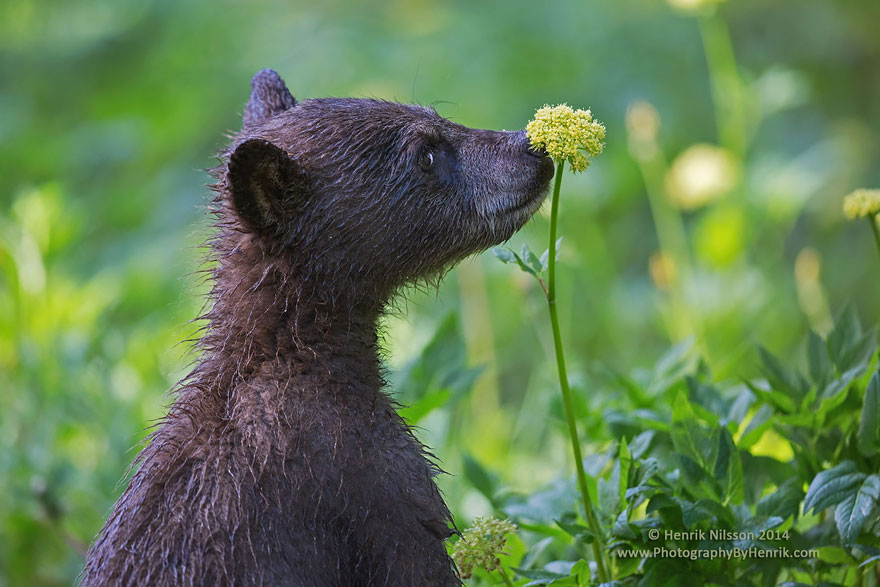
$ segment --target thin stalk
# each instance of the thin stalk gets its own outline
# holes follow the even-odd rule
[[[743,84],[738,69],[731,39],[726,23],[716,12],[699,16],[698,22],[708,65],[720,144],[742,157],[745,153],[748,141],[748,125],[745,117]]]
[[[499,566],[497,570],[508,587],[514,587],[514,583],[512,581],[506,573],[503,568]]]
[[[599,580],[604,583],[608,581],[608,577],[601,545],[603,543],[601,530],[594,514],[585,475],[570,390],[568,382],[558,317],[556,293],[556,241],[559,195],[565,160],[556,162],[556,172],[551,206],[547,290],[546,293],[553,334],[556,359],[560,384],[575,461],[578,485],[582,497],[587,524],[596,538],[591,545],[597,565]]]
[[[877,215],[872,214],[868,218],[870,224],[873,232],[876,244],[877,244],[878,252],[880,252],[880,227],[878,227],[878,220]]]

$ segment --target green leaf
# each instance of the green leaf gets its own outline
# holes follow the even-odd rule
[[[832,380],[823,391],[821,395],[821,401],[818,408],[815,412],[818,416],[823,417],[844,402],[848,394],[846,392],[852,384],[864,371],[864,367],[856,367],[844,373],[840,378]]]
[[[858,435],[858,448],[860,453],[868,457],[874,456],[880,449],[880,372],[875,372],[872,376],[865,392]]]
[[[812,510],[817,513],[831,506],[836,505],[846,498],[849,494],[855,492],[867,475],[858,471],[855,463],[849,459],[830,469],[816,475],[809,487],[804,502],[803,510],[806,514]]]
[[[650,446],[656,434],[656,432],[652,430],[648,430],[639,434],[632,439],[628,446],[628,449],[633,459],[639,459],[643,457]]]
[[[534,275],[539,276],[543,271],[541,262],[535,254],[530,249],[526,243],[523,243],[521,250],[520,256],[523,261],[532,271],[529,271]]]
[[[847,371],[858,367],[867,368],[873,356],[877,349],[877,330],[875,326],[850,347],[846,349],[839,362],[838,371]]]
[[[589,585],[591,578],[591,572],[589,562],[583,559],[581,559],[575,563],[571,570],[571,575],[576,577],[578,585]]]
[[[579,499],[575,484],[571,480],[559,479],[546,488],[531,494],[524,498],[512,499],[505,504],[503,508],[504,512],[513,518],[539,523],[549,524],[558,519],[562,519],[565,514],[575,511]]]
[[[762,346],[759,346],[758,350],[762,365],[762,370],[773,389],[783,392],[798,402],[805,395],[809,388],[801,375],[795,371],[787,367],[773,355]]]
[[[848,369],[841,368],[845,358],[846,352],[857,344],[862,334],[861,326],[857,315],[852,306],[847,306],[839,317],[833,330],[829,335],[827,341],[827,346],[830,357],[839,370],[844,371]]]
[[[687,530],[694,529],[700,523],[706,521],[714,522],[716,518],[713,512],[706,508],[704,505],[712,500],[701,500],[695,503],[681,498],[673,498],[681,507],[682,521]]]
[[[494,496],[497,490],[497,477],[484,468],[481,464],[470,455],[466,453],[462,455],[464,477],[471,483],[471,485],[476,489],[490,501],[495,506],[495,501]]]
[[[493,247],[491,250],[494,256],[504,263],[507,264],[517,264],[517,256],[509,249],[505,247]]]
[[[555,523],[567,533],[577,540],[585,544],[588,544],[594,542],[596,538],[595,534],[587,527],[580,524],[567,522],[562,520],[556,520]]]
[[[628,540],[635,540],[637,537],[628,523],[627,511],[625,510],[619,514],[614,523],[612,529],[612,535],[616,537]]]
[[[520,255],[508,248],[495,247],[491,250],[495,256],[503,262],[507,264],[517,264],[521,270],[532,275],[537,278],[540,277],[538,271],[527,262],[528,257],[525,259]],[[528,251],[527,245],[523,244],[523,249],[524,252]]]
[[[741,503],[743,499],[743,472],[739,453],[730,433],[725,427],[720,427],[718,435],[718,448],[714,471],[714,477],[718,480],[722,487],[727,500],[736,504]]]
[[[710,432],[701,426],[691,405],[684,391],[679,391],[673,406],[671,435],[676,450],[700,467],[711,463],[711,450],[714,446]]]
[[[837,506],[835,512],[835,519],[840,537],[843,543],[850,544],[856,541],[865,522],[872,518],[876,510],[880,496],[880,477],[875,474],[866,477],[859,487],[857,491],[849,493]]]
[[[772,389],[764,389],[761,384],[745,381],[748,388],[764,403],[772,406],[784,413],[792,413],[796,410],[794,401],[782,392]]]
[[[452,395],[449,389],[443,389],[427,395],[409,405],[401,407],[399,411],[400,415],[405,419],[408,424],[413,425],[417,424],[423,417],[435,409],[444,405],[451,399]]]
[[[535,587],[541,585],[563,584],[560,580],[566,579],[570,576],[570,572],[574,565],[568,561],[552,561],[555,562],[565,562],[571,564],[563,569],[556,565],[549,563],[546,565],[544,570],[534,569],[524,569],[513,567],[513,570],[516,574],[531,580],[523,587]],[[566,572],[558,572],[563,570]]]
[[[818,560],[835,565],[841,564],[854,565],[858,562],[850,556],[843,548],[827,546],[818,548],[819,553]]]
[[[800,503],[804,496],[802,489],[802,481],[798,478],[790,478],[777,487],[776,491],[761,498],[756,506],[756,515],[769,517],[776,516],[786,519],[790,516],[797,516]]]
[[[771,416],[775,413],[772,407],[765,404],[758,409],[752,417],[741,436],[738,444],[743,450],[747,450],[760,440],[766,430],[772,426]]]
[[[632,458],[629,451],[627,443],[625,438],[622,438],[620,444],[618,460],[619,466],[619,502],[623,508],[626,503],[625,493],[629,485],[629,473],[632,463]]]
[[[542,272],[548,270],[549,260],[549,247],[542,254],[539,260],[540,266]],[[563,237],[559,237],[556,241],[555,245],[556,255],[557,261],[560,251]]]
[[[833,374],[834,367],[831,362],[827,347],[826,342],[811,330],[808,337],[807,350],[808,364],[811,380],[815,383],[817,387],[823,387],[825,383]]]

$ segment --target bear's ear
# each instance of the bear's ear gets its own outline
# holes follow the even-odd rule
[[[243,115],[243,127],[247,128],[263,122],[293,107],[296,101],[281,78],[273,69],[263,69],[252,78],[251,84],[252,90],[250,98]]]
[[[229,187],[235,209],[241,219],[254,231],[266,233],[276,232],[285,218],[296,212],[305,198],[308,185],[305,175],[295,161],[289,157],[287,153],[270,142],[259,139],[250,139],[237,146],[229,159],[227,177]]]

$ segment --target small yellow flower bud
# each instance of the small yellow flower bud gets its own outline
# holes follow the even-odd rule
[[[477,518],[471,527],[463,532],[461,538],[454,544],[452,556],[462,577],[466,579],[470,577],[475,569],[481,567],[490,572],[499,568],[501,563],[497,556],[503,553],[506,540],[505,535],[516,531],[516,526],[508,520],[501,520],[491,518]]]
[[[843,207],[844,214],[851,219],[880,215],[880,189],[857,189],[844,198]]]
[[[594,120],[589,110],[574,110],[565,104],[552,107],[547,105],[537,110],[533,119],[526,127],[526,133],[533,147],[545,149],[550,157],[558,163],[568,160],[574,173],[586,170],[592,159],[601,153],[604,146],[605,128],[602,123]]]

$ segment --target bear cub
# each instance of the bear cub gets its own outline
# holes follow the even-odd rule
[[[461,584],[443,543],[452,533],[450,514],[433,480],[437,470],[384,391],[376,327],[386,305],[401,285],[435,278],[457,261],[510,238],[541,206],[554,170],[546,154],[531,149],[524,133],[471,129],[442,118],[429,108],[370,99],[313,99],[297,102],[275,71],[263,70],[254,77],[242,128],[213,171],[215,234],[211,241],[213,283],[198,363],[176,388],[174,404],[134,463],[135,473],[87,555],[82,585],[137,585],[452,586]]]

